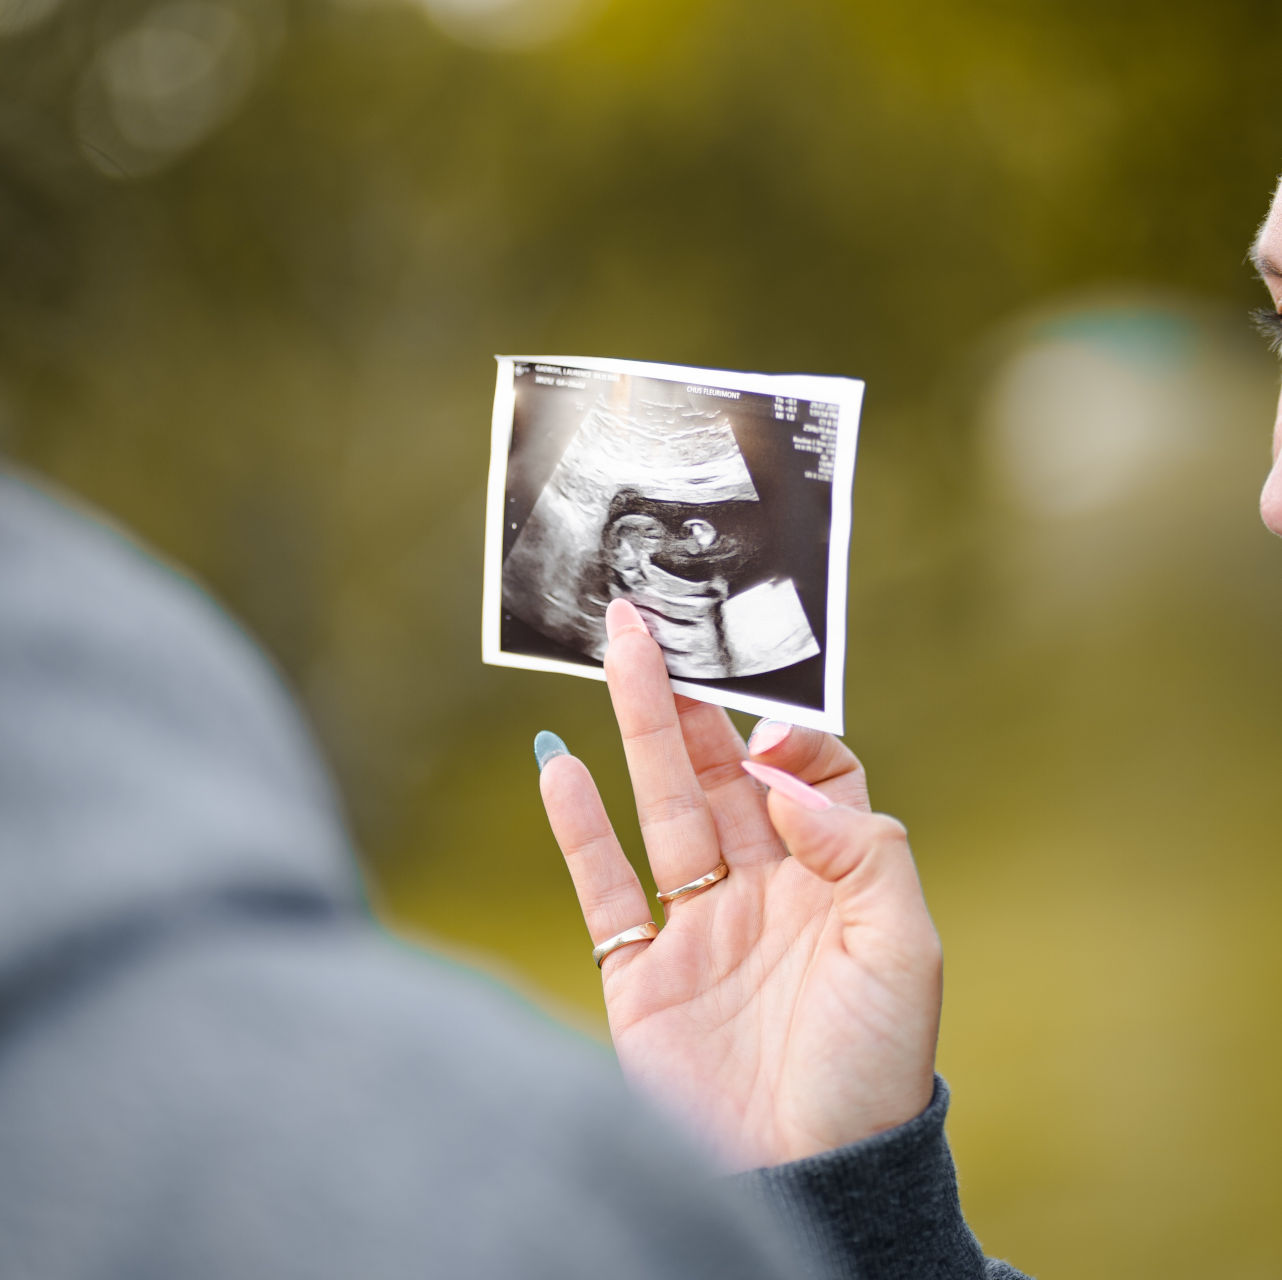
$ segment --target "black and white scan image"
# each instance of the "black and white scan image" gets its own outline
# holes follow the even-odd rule
[[[830,728],[840,719],[850,489],[861,384],[850,380],[755,375],[566,357],[500,359],[487,532],[485,659],[500,664],[601,676],[605,609],[613,598],[626,597],[640,610],[680,691],[721,704]]]

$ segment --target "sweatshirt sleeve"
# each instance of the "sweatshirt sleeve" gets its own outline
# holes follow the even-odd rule
[[[733,1179],[749,1197],[770,1210],[794,1240],[808,1280],[1028,1280],[1008,1263],[986,1259],[962,1215],[955,1170],[943,1128],[950,1094],[944,1081],[936,1076],[934,1095],[925,1111],[907,1123],[857,1143],[799,1161],[740,1174]]]

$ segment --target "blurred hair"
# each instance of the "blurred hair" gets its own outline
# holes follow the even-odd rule
[[[98,183],[79,155],[71,125],[70,100],[75,79],[85,59],[79,48],[88,5],[69,4],[66,12],[30,31],[0,39],[0,84],[4,84],[5,104],[0,116],[0,280],[0,332],[7,331],[16,319],[64,301],[77,279],[75,223],[77,210],[89,199]]]

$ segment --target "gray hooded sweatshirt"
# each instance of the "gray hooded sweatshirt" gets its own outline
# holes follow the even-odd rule
[[[656,1277],[1016,1277],[1004,1264],[987,1263],[962,1219],[943,1131],[946,1091],[910,1125],[833,1154],[733,1179],[716,1179],[626,1093],[609,1059],[484,980],[390,939],[370,918],[331,790],[294,708],[268,665],[204,595],[118,534],[0,471],[0,1276],[7,1280],[395,1280],[426,1277],[652,1280]]]

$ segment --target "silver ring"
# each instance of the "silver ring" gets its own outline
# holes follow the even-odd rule
[[[614,935],[595,947],[592,954],[598,968],[602,966],[604,958],[617,949],[630,944],[653,940],[659,933],[659,927],[653,920],[644,924],[632,927]]]
[[[678,898],[701,892],[726,877],[729,869],[726,863],[722,861],[710,872],[696,879],[669,891],[656,893],[656,898],[665,906]]]

